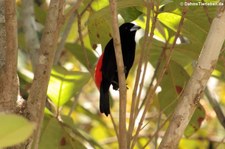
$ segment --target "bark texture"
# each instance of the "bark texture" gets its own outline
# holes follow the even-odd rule
[[[17,29],[16,10],[16,6],[15,1],[1,0],[0,3],[0,98],[0,112],[3,112],[7,113],[14,112],[17,98],[18,90],[17,68],[18,43],[17,42]]]

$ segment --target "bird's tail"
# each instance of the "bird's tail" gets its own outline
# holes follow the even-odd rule
[[[104,90],[101,86],[100,88],[100,111],[101,113],[105,113],[105,114],[107,117],[109,113],[110,115],[110,107],[109,94],[109,90],[105,91]]]

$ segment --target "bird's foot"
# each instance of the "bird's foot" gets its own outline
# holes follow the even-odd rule
[[[117,82],[113,81],[112,83],[114,91],[115,90],[119,90],[119,84]],[[126,89],[129,89],[127,85],[126,83]]]
[[[114,90],[118,90],[119,89],[119,85],[118,82],[114,81],[112,81],[113,88]]]

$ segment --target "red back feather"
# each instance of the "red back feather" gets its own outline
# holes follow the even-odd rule
[[[103,54],[102,54],[99,59],[96,66],[95,73],[95,81],[96,85],[98,88],[99,90],[100,88],[100,87],[102,79],[102,72],[101,67],[102,69],[102,64]]]

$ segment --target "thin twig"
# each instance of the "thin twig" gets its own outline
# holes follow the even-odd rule
[[[209,87],[206,87],[205,92],[205,94],[211,105],[215,112],[220,123],[223,127],[225,130],[225,117],[223,113],[221,108],[216,99],[216,95],[212,95],[211,91],[207,88]]]
[[[208,7],[205,5],[203,5],[203,10],[204,10],[208,20],[209,24],[211,24],[212,20],[209,15]],[[205,3],[205,1],[204,0],[200,0],[203,2],[201,3]]]
[[[148,110],[148,108],[150,105],[155,94],[154,93],[159,85],[169,65],[173,51],[174,51],[174,48],[176,44],[176,42],[180,34],[182,26],[183,26],[184,19],[187,12],[186,6],[184,10],[183,8],[182,16],[176,33],[174,41],[169,51],[168,56],[167,56],[165,61],[166,61],[164,66],[159,74],[159,76],[156,84],[153,88],[153,90],[151,86],[149,86],[147,94],[145,98],[146,98],[146,104],[145,102],[144,112],[143,112],[137,129],[135,134],[134,139],[132,143],[132,148],[133,148],[135,143],[137,139],[137,137],[141,129],[141,127],[143,123],[145,116]]]
[[[139,95],[138,93],[137,103],[135,109],[136,110],[135,113],[135,120],[137,116],[140,111],[137,109],[141,109],[139,108],[138,107],[140,102],[141,92],[142,94],[142,89],[144,84],[144,80],[147,68],[148,61],[150,56],[150,50],[148,50],[146,53],[146,55],[144,59],[145,60],[144,63],[144,69],[141,82],[140,84]],[[150,41],[147,44],[147,48],[151,49],[150,48],[150,47],[152,43],[154,34],[154,31],[156,27],[157,19],[159,11],[159,3],[157,3],[156,8],[155,15],[152,20],[153,20],[151,29],[150,34],[148,41]],[[153,10],[154,12],[154,7],[152,8]],[[154,3],[153,1],[152,3]]]
[[[118,128],[115,122],[114,118],[112,114],[110,114],[110,118],[112,122],[114,129],[115,132],[117,137],[117,140],[119,140],[119,137]]]
[[[89,59],[87,53],[86,49],[84,45],[83,37],[81,23],[81,17],[79,13],[77,11],[77,16],[78,22],[77,20],[78,26],[78,30],[79,38],[82,50],[83,51],[86,62],[87,68],[93,77],[93,75],[92,70]]]
[[[145,31],[144,38],[141,50],[141,54],[139,60],[137,71],[135,83],[132,96],[131,110],[130,115],[129,123],[128,134],[127,133],[128,139],[128,143],[129,147],[130,145],[132,134],[134,127],[135,117],[134,119],[135,112],[135,108],[138,103],[136,100],[137,96],[137,91],[139,83],[141,71],[141,69],[143,61],[144,53],[147,49],[146,50],[148,36],[149,32],[149,25],[151,12],[150,9],[150,3],[147,3],[147,15]]]
[[[57,101],[57,105],[56,109],[57,107],[56,112],[56,117],[59,117],[60,108],[60,104],[62,92],[63,90],[62,91],[63,87],[64,81],[63,79],[60,84],[59,92]]]
[[[156,136],[161,129],[171,117],[172,115],[172,113],[169,113],[167,116],[166,120],[162,123],[164,124],[159,125],[158,123],[159,126],[156,131],[152,136],[146,143],[143,147],[143,149],[150,143],[153,137],[157,137]],[[161,115],[169,108],[174,104],[176,103],[174,102],[177,102],[180,97],[181,93],[178,97],[165,107],[164,106],[164,110],[163,108],[159,113],[159,117]],[[143,126],[142,126],[141,130],[145,129],[143,128],[150,122],[148,122]]]
[[[54,60],[54,64],[55,66],[58,62],[60,58],[62,51],[63,51],[66,40],[69,34],[75,18],[76,14],[74,13],[73,13],[68,20],[68,22],[63,33],[60,41],[57,47],[57,48]]]
[[[220,142],[214,146],[215,149],[219,149],[219,146],[225,142],[225,136],[220,140],[222,141],[218,141]],[[209,140],[208,138],[207,140]]]
[[[79,91],[75,96],[71,107],[70,108],[69,112],[68,113],[69,118],[70,117],[76,106],[78,102],[78,98],[80,97],[81,91]]]
[[[157,131],[156,129],[157,134],[156,132],[154,137],[155,138],[154,143],[154,147],[157,148],[158,137],[158,131],[159,131],[161,127],[160,128],[160,124],[162,115],[161,112],[158,117],[157,127]],[[168,117],[168,119],[169,119],[169,118]],[[164,122],[164,124],[165,124],[165,123]]]
[[[159,74],[160,68],[159,70],[161,63],[162,65],[162,60],[165,59],[166,56],[165,53],[168,47],[169,41],[169,39],[167,40],[166,41],[163,48],[162,47],[162,51],[160,55],[157,63],[155,69],[153,76],[151,80],[151,82],[149,86],[153,87],[153,83],[156,79],[158,72]],[[145,99],[144,99],[140,106],[137,114],[138,114],[144,105],[145,103]]]
[[[94,0],[90,0],[90,1],[87,5],[80,14],[77,10],[76,12],[78,20],[78,28],[79,38],[81,45],[83,51],[87,66],[87,68],[91,74],[92,78],[94,78],[94,71],[91,67],[91,66],[88,56],[87,51],[84,45],[83,36],[82,32],[81,21],[82,17],[87,10],[91,5]]]
[[[67,18],[77,11],[77,10],[81,4],[83,0],[79,0],[75,2],[77,3],[74,4],[74,6],[72,6],[71,10],[66,14],[65,15],[65,21],[66,19]]]
[[[157,137],[158,137],[159,130],[161,130],[169,120],[171,118],[172,114],[170,114],[162,124],[158,126],[157,130],[155,132],[142,148],[143,149],[145,149],[147,146],[152,140],[152,138]],[[155,143],[155,148],[157,148],[156,144]],[[160,112],[160,116],[162,113],[163,112]]]
[[[90,1],[85,8],[84,8],[80,14],[80,16],[83,16],[84,14],[91,5],[94,0],[90,0]]]

